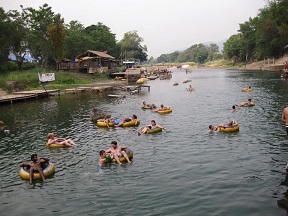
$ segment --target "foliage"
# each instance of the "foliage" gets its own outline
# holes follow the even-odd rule
[[[120,41],[118,43],[119,46],[122,54],[124,55],[124,58],[129,59],[138,59],[142,62],[147,60],[147,49],[146,45],[141,46],[143,45],[140,44],[144,41],[143,40],[138,34],[137,31],[131,31],[124,34],[124,38]]]
[[[10,92],[8,83],[12,81],[20,85],[25,88],[22,90],[30,90],[42,88],[41,84],[39,82],[38,77],[38,73],[55,73],[55,81],[45,84],[45,88],[50,89],[56,89],[73,88],[78,85],[85,84],[93,83],[99,81],[103,81],[107,80],[107,76],[102,74],[97,73],[93,74],[86,74],[74,72],[52,71],[47,71],[39,68],[25,71],[17,71],[2,73],[0,75],[0,88],[1,88]]]
[[[49,25],[47,31],[52,44],[53,57],[56,63],[57,72],[59,70],[58,66],[58,62],[63,58],[64,50],[64,36],[65,38],[64,31],[63,20],[61,19],[60,14],[56,16],[54,21],[53,24]]]
[[[236,62],[239,61],[244,60],[245,50],[242,50],[246,48],[243,45],[242,47],[242,42],[241,35],[239,34],[234,34],[236,35],[232,35],[224,44],[224,53],[226,58],[231,59]]]
[[[269,57],[279,57],[287,52],[288,38],[288,15],[287,17],[288,0],[274,0],[268,2],[267,6],[259,11],[257,17],[253,18],[249,18],[249,20],[243,23],[239,24],[239,34],[236,39],[236,36],[232,35],[229,39],[224,45],[224,53],[225,57],[232,59],[238,59],[242,61],[253,61],[254,59],[258,60]]]
[[[210,44],[210,46],[205,45],[201,44],[195,44],[183,51],[176,51],[172,53],[168,54],[163,54],[159,56],[156,60],[157,63],[163,63],[168,62],[173,63],[171,62],[178,63],[189,62],[189,61],[193,62],[197,62],[201,64],[207,61],[212,61],[214,57],[214,53],[215,54],[219,52],[219,47],[215,44]]]
[[[100,22],[98,22],[97,25],[91,25],[85,28],[84,32],[88,35],[91,44],[90,47],[93,47],[93,50],[101,51],[105,51],[110,52],[108,53],[112,55],[116,55],[118,54],[117,51],[116,39],[115,34],[111,33],[111,31],[109,27]]]
[[[56,15],[55,14],[52,10],[52,8],[47,4],[42,5],[44,6],[40,6],[38,10],[37,10],[33,8],[29,7],[23,10],[26,15],[25,17],[27,21],[27,24],[30,30],[28,34],[28,47],[30,51],[34,57],[38,57],[40,59],[40,63],[43,68],[47,68],[48,60],[49,57],[51,57],[51,48],[52,46],[48,31],[48,26],[52,25]]]

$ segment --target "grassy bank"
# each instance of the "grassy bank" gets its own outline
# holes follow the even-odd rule
[[[11,93],[14,91],[32,90],[37,89],[41,89],[43,88],[38,78],[38,73],[55,73],[55,81],[50,82],[44,84],[46,89],[60,89],[71,88],[75,87],[79,85],[94,83],[103,81],[107,81],[108,79],[107,73],[100,73],[90,74],[78,72],[73,72],[51,71],[46,71],[38,69],[32,69],[34,70],[20,71],[16,71],[4,73],[0,73],[0,88],[6,92]]]

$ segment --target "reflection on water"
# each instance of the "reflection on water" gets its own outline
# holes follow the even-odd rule
[[[187,74],[183,71],[174,71],[172,79],[148,81],[152,91],[142,90],[138,95],[129,95],[125,98],[108,98],[108,94],[126,93],[120,92],[111,92],[71,94],[17,104],[1,106],[0,118],[9,132],[0,131],[1,186],[0,195],[1,215],[19,215],[23,212],[30,214],[40,213],[46,215],[64,214],[69,215],[83,214],[90,215],[106,214],[125,215],[168,215],[198,215],[284,215],[287,209],[287,177],[284,171],[288,153],[287,137],[281,117],[282,111],[287,104],[288,82],[280,79],[280,73],[270,72],[247,72],[228,70],[195,70]],[[90,114],[93,108],[109,113],[113,117],[120,119],[136,114],[141,122],[140,126],[149,124],[152,119],[168,129],[158,134],[137,136],[137,128],[99,128],[90,121]],[[49,157],[56,167],[56,173],[48,179],[46,184],[37,183],[34,187],[19,178],[19,166],[22,161],[28,161],[34,151],[40,156]],[[134,152],[133,164],[115,165],[104,167],[98,167],[99,150],[109,148],[112,140],[116,140],[121,145],[128,145]],[[75,148],[55,149],[46,149],[45,145],[47,132],[54,132],[56,136],[72,138],[79,146]],[[230,134],[220,133],[208,134],[208,125],[226,122],[231,119],[238,120],[240,127],[240,132]],[[164,115],[139,109],[143,101],[171,106],[174,112]],[[232,106],[248,99],[254,101],[256,107],[237,107],[235,112],[231,112]],[[252,85],[253,91],[249,93],[242,93],[241,88]],[[185,89],[191,84],[196,91],[190,92]],[[183,80],[193,80],[183,85]],[[179,85],[173,86],[176,81]]]

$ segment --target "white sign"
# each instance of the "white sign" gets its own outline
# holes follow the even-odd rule
[[[54,73],[50,73],[42,74],[41,75],[38,73],[39,80],[40,82],[44,82],[55,81],[55,74]]]

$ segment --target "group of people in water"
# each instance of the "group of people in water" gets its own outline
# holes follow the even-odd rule
[[[99,159],[99,166],[101,166],[105,164],[106,163],[111,162],[114,158],[119,165],[123,164],[121,163],[119,158],[124,157],[127,162],[130,163],[131,163],[131,161],[128,156],[126,150],[129,147],[125,146],[118,146],[116,141],[112,141],[111,144],[111,148],[107,149],[106,151],[102,150],[99,151],[100,158]]]
[[[208,126],[209,130],[208,132],[217,132],[221,131],[221,128],[233,128],[237,126],[238,126],[238,122],[234,120],[230,120],[226,123],[222,123],[218,125],[210,125]],[[242,102],[239,104],[233,105],[231,111],[234,112],[236,111],[236,106],[239,107],[252,106],[256,105],[252,102],[252,99],[248,99],[248,101],[246,102]],[[252,91],[252,89],[250,85],[249,84],[248,88],[243,88],[242,90],[243,92]]]
[[[106,163],[114,160],[121,165],[122,163],[119,158],[124,158],[129,164],[131,161],[126,151],[127,151],[128,147],[126,146],[118,146],[116,141],[111,141],[111,148],[104,150],[99,151],[100,158],[99,159],[99,165],[101,166]],[[32,184],[34,173],[35,171],[39,172],[39,173],[44,183],[45,181],[45,177],[41,168],[41,164],[45,162],[49,162],[49,158],[38,158],[36,154],[31,155],[31,162],[22,163],[19,167],[24,167],[28,168],[29,172],[30,180],[30,184]],[[77,146],[73,140],[64,138],[55,137],[54,133],[48,133],[47,137],[48,137],[47,145],[61,145],[69,147],[73,147]],[[98,119],[99,122],[105,122],[108,128],[111,124],[116,127],[121,127],[124,123],[133,121],[137,120],[137,116],[134,114],[129,118],[124,118],[123,120],[119,121],[114,120],[105,116],[101,119]],[[157,124],[155,120],[151,120],[150,124],[140,128],[141,131],[137,133],[139,135],[147,133],[147,131],[152,130],[156,128],[160,128],[164,130],[167,128]],[[148,104],[144,101],[141,108],[145,108],[156,109],[155,104]],[[152,111],[161,111],[166,110],[171,108],[162,104],[161,104],[159,109]]]

